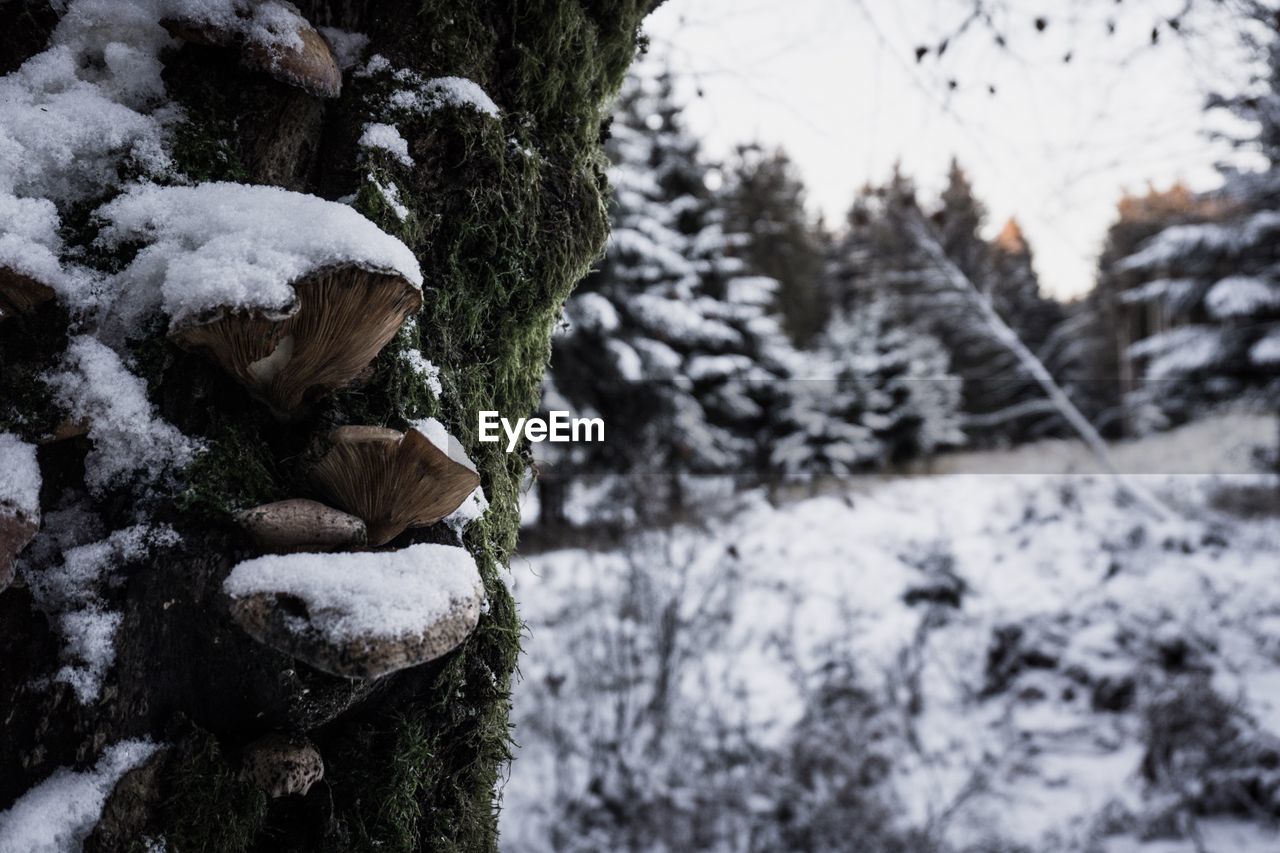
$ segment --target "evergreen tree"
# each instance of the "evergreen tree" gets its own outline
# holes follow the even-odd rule
[[[655,473],[651,487],[638,490],[651,508],[680,501],[681,475],[759,472],[772,398],[782,392],[792,350],[772,312],[777,300],[775,279],[745,274],[744,261],[731,255],[718,201],[707,185],[708,166],[701,158],[697,141],[684,127],[670,76],[631,79],[619,102],[608,151],[614,163],[613,236],[604,262],[565,307],[567,327],[554,346],[551,380],[558,395],[575,410],[601,413],[610,427],[605,446],[578,447],[563,474],[628,473],[633,492],[635,478]]]
[[[784,411],[784,434],[773,448],[773,465],[788,479],[808,480],[818,476],[847,476],[913,460],[962,443],[964,438],[959,426],[960,381],[948,373],[946,352],[936,338],[891,322],[885,299],[875,299],[852,311],[835,316],[810,359],[813,379],[795,383],[798,392]]]
[[[802,348],[812,343],[827,321],[830,311],[822,290],[823,255],[822,235],[805,210],[804,188],[791,161],[782,149],[766,152],[757,145],[739,146],[731,171],[725,201],[727,227],[737,244],[736,252],[753,272],[771,277],[778,282],[777,307],[785,329],[794,344]]]
[[[1215,98],[1210,104],[1252,124],[1255,131],[1237,143],[1261,154],[1268,163],[1262,172],[1226,170],[1224,188],[1201,202],[1203,206],[1217,207],[1207,221],[1166,227],[1115,267],[1126,277],[1125,300],[1145,306],[1155,326],[1129,347],[1129,354],[1140,361],[1147,385],[1143,395],[1175,418],[1189,414],[1201,405],[1235,396],[1249,389],[1276,389],[1280,370],[1280,48],[1280,46],[1274,30],[1263,67],[1250,88],[1239,96]],[[1264,13],[1263,23],[1274,23],[1270,13]]]

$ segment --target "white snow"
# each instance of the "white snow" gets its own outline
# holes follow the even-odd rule
[[[404,221],[408,218],[410,210],[403,202],[398,185],[393,182],[383,183],[374,178],[369,178],[385,202],[393,211],[399,220]]]
[[[394,125],[382,123],[366,123],[358,143],[361,147],[385,151],[404,167],[411,168],[415,165],[409,152],[408,143]]]
[[[364,637],[402,637],[418,634],[461,604],[483,595],[483,587],[473,558],[465,549],[437,544],[420,544],[395,552],[328,554],[300,554],[261,557],[238,564],[224,582],[224,591],[234,599],[260,593],[289,594],[302,600],[308,609],[311,624],[333,641],[348,641]]]
[[[116,354],[104,344],[87,335],[71,339],[60,369],[44,378],[72,419],[87,421],[93,448],[86,459],[86,483],[92,490],[101,491],[133,473],[141,473],[153,479],[171,468],[181,468],[190,462],[200,445],[183,435],[169,423],[157,417],[147,396],[145,383],[126,369]]]
[[[1252,362],[1259,365],[1280,365],[1280,328],[1274,328],[1267,333],[1253,344],[1250,349],[1249,356]]]
[[[1269,736],[1280,735],[1280,672],[1274,638],[1280,594],[1274,579],[1280,528],[1273,517],[1250,520],[1218,514],[1209,498],[1220,489],[1276,486],[1266,475],[1152,476],[1143,480],[1196,521],[1155,524],[1117,499],[1113,481],[1106,476],[982,475],[846,480],[829,494],[775,507],[753,493],[731,502],[711,525],[643,535],[622,549],[556,551],[513,562],[514,588],[529,629],[514,712],[521,751],[504,792],[503,830],[511,851],[550,851],[561,797],[593,809],[591,748],[617,750],[659,780],[699,763],[681,752],[681,737],[706,740],[740,728],[762,750],[783,740],[807,710],[801,686],[838,653],[854,661],[857,682],[911,733],[893,732],[891,781],[904,825],[930,826],[958,850],[999,838],[1009,848],[1064,853],[1086,849],[1104,816],[1122,805],[1129,815],[1143,810],[1141,706],[1115,713],[1093,709],[1088,686],[1104,676],[1160,673],[1148,656],[1153,644],[1182,639],[1199,642],[1222,687]],[[630,717],[616,731],[614,713],[641,719],[653,686],[654,646],[669,611],[680,625],[675,655],[688,655],[674,671],[670,746],[631,745]],[[1025,670],[1008,688],[985,694],[995,631],[1008,624],[1046,633],[1041,643],[1057,658],[1052,667]],[[967,591],[959,608],[906,603],[904,593],[941,577],[934,566],[961,579]],[[1213,424],[1192,431],[1200,454],[1226,453]],[[1175,470],[1185,442],[1163,442],[1167,470]],[[921,692],[917,711],[897,705],[911,682]],[[1256,836],[1237,821],[1220,838]],[[722,819],[714,802],[704,808],[708,826]],[[720,596],[731,602],[726,611],[702,611]],[[1220,849],[1268,851],[1268,841]],[[1259,426],[1258,435],[1274,436],[1274,419]],[[724,727],[698,729],[704,715]]]
[[[304,45],[299,33],[311,27],[293,4],[275,0],[158,0],[163,16],[201,26],[225,39],[236,37],[272,49],[301,49]]]
[[[0,853],[77,853],[99,818],[107,798],[118,781],[124,774],[142,764],[159,748],[146,740],[126,740],[110,745],[93,769],[82,771],[61,768],[21,796],[10,809],[0,814]]]
[[[433,395],[438,399],[442,396],[443,389],[440,377],[440,368],[424,357],[420,350],[413,348],[409,348],[403,351],[403,357],[411,370],[417,375],[423,378]]]
[[[478,471],[477,466],[462,446],[461,442],[449,432],[442,422],[435,418],[426,418],[411,422],[411,427],[423,435],[437,447],[444,452],[454,461],[474,472]]]
[[[333,51],[338,64],[341,69],[346,70],[353,68],[359,64],[368,47],[370,40],[366,34],[344,30],[333,27],[320,27],[319,30],[329,43]]]
[[[500,113],[498,106],[477,83],[466,78],[450,76],[423,80],[415,75],[404,79],[417,83],[412,88],[400,89],[390,95],[390,105],[395,108],[427,113],[443,107],[470,109],[488,117],[497,118]]]
[[[1218,318],[1247,317],[1260,311],[1280,307],[1280,285],[1270,280],[1253,276],[1243,276],[1237,275],[1221,279],[1212,286],[1205,297],[1205,304],[1213,315]]]
[[[119,582],[119,569],[123,564],[141,559],[155,549],[169,547],[180,541],[172,528],[135,525],[114,532],[102,539],[63,547],[61,562],[23,573],[37,605],[51,617],[55,628],[65,641],[62,656],[64,663],[54,679],[70,684],[82,704],[90,704],[98,698],[106,675],[115,660],[114,637],[123,616],[106,608],[103,595],[109,587]],[[50,513],[49,525],[78,523],[72,514]]]
[[[35,446],[24,442],[11,433],[0,432],[0,512],[18,513],[30,517],[37,517],[39,513],[39,496],[42,480],[37,458]]]
[[[107,247],[138,239],[148,244],[115,279],[114,289],[119,295],[116,312],[129,323],[160,307],[175,325],[221,309],[235,308],[287,313],[295,302],[291,282],[324,268],[345,263],[394,272],[420,287],[423,279],[416,257],[406,246],[346,205],[273,187],[214,182],[192,187],[135,186],[99,211],[108,223],[100,238]]]

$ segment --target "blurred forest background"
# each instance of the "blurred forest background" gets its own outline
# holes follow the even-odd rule
[[[1035,244],[1017,217],[994,219],[961,160],[950,160],[941,189],[925,190],[901,163],[853,192],[843,222],[816,216],[801,170],[780,146],[748,142],[715,159],[689,125],[681,71],[661,62],[644,63],[619,98],[608,144],[614,193],[609,254],[567,302],[545,386],[544,408],[605,419],[604,444],[540,445],[514,585],[529,627],[514,737],[521,748],[505,793],[504,842],[510,850],[1237,851],[1280,850],[1280,429],[1280,16],[1269,3],[1189,1],[1152,17],[1134,54],[1171,40],[1195,48],[1227,34],[1246,59],[1237,89],[1207,96],[1203,129],[1217,128],[1223,157],[1210,188],[1174,181],[1117,195],[1088,291],[1066,297],[1042,285]],[[1062,20],[1008,3],[974,2],[943,37],[920,42],[902,61],[934,70],[945,92],[978,83],[946,63],[948,52],[976,39],[1006,48],[1017,20],[1021,51]],[[1114,24],[1088,38],[1115,38]]]

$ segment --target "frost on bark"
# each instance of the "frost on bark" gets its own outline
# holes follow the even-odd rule
[[[61,837],[91,850],[142,850],[162,840],[169,851],[485,850],[496,847],[495,787],[509,748],[508,697],[521,626],[502,576],[518,530],[517,491],[527,460],[475,439],[478,409],[519,416],[534,409],[560,305],[603,246],[607,233],[601,148],[605,110],[636,50],[638,26],[653,0],[300,0],[295,11],[323,35],[342,78],[335,97],[333,68],[314,73],[283,62],[252,26],[271,27],[286,4],[240,0],[85,0],[0,2],[0,71],[13,77],[67,33],[67,18],[135,7],[148,27],[167,15],[165,31],[153,33],[161,85],[130,98],[158,143],[112,160],[96,188],[55,193],[50,165],[34,179],[0,181],[0,266],[12,255],[52,296],[21,281],[0,321],[1,517],[14,543],[38,515],[41,529],[16,557],[15,579],[0,595],[0,837],[18,838],[40,795],[79,791],[80,813]],[[488,506],[474,496],[443,523],[411,528],[385,546],[399,552],[424,543],[464,546],[485,588],[477,624],[451,654],[374,679],[336,676],[255,639],[236,620],[224,583],[234,567],[263,556],[263,541],[243,526],[244,511],[283,501],[318,500],[330,505],[311,513],[306,541],[349,550],[367,537],[353,505],[334,509],[312,474],[336,429],[350,425],[457,438],[457,459],[475,462]],[[408,318],[354,379],[313,353],[305,389],[283,388],[281,347],[336,334],[329,320],[280,319],[262,293],[235,301],[224,294],[226,257],[208,257],[208,234],[215,229],[250,267],[284,275],[307,257],[318,267],[290,280],[304,309],[327,298],[336,264],[369,249],[379,264],[354,263],[354,280],[391,276],[422,288],[387,308]],[[285,206],[246,233],[237,230],[253,197],[217,183],[272,186],[349,207],[409,249],[408,258],[366,241],[329,259],[330,237],[350,234],[332,207]],[[97,26],[102,49],[74,73],[92,82],[146,70]],[[261,308],[247,328],[208,330],[200,346],[172,333],[183,322],[247,313],[246,304]],[[186,7],[232,9],[220,30],[171,19]],[[5,476],[33,453],[38,465],[38,507],[30,506],[32,480]],[[251,565],[262,579],[306,563],[283,557]],[[206,304],[172,296],[205,291],[204,270],[218,293]],[[150,302],[135,291],[150,275],[159,289]],[[290,593],[280,607],[306,608],[308,598]],[[294,502],[267,519],[310,511]],[[289,630],[290,611],[280,613],[272,630]],[[310,32],[295,53],[318,50]],[[270,253],[284,244],[300,249],[288,258]],[[282,243],[255,244],[268,231]]]

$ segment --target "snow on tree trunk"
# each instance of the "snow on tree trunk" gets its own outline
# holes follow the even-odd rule
[[[517,494],[526,456],[476,441],[478,409],[519,417],[535,409],[554,322],[567,295],[602,248],[607,234],[600,149],[602,116],[635,53],[638,27],[652,0],[383,1],[78,0],[0,4],[0,298],[0,433],[16,437],[0,448],[38,446],[40,531],[17,557],[15,582],[0,594],[0,850],[21,849],[26,817],[51,809],[76,816],[52,849],[208,851],[495,850],[495,787],[509,752],[507,712],[521,624],[502,576],[518,532]],[[242,510],[287,499],[325,500],[311,471],[338,426],[389,427],[398,436],[434,417],[474,459],[483,487],[443,524],[413,528],[385,546],[398,552],[421,542],[468,549],[485,591],[478,624],[452,653],[375,679],[336,677],[255,640],[234,620],[224,581],[234,567],[264,553],[236,522]],[[241,772],[242,760],[270,735],[315,746],[324,774],[307,795],[272,799]],[[336,586],[267,590],[281,631],[347,593]],[[331,509],[323,518],[362,538],[364,521]],[[367,582],[359,591],[365,615],[390,604]],[[135,743],[154,744],[125,764],[113,752]],[[329,576],[358,563],[314,558]],[[100,799],[62,802],[82,788]]]

